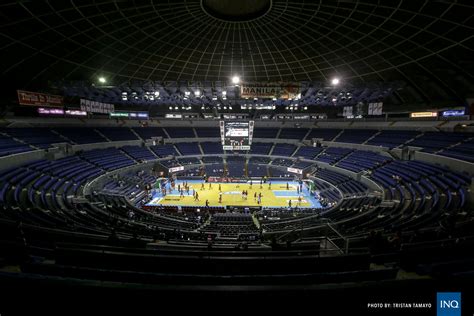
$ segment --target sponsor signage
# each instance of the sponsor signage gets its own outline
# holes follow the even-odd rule
[[[465,110],[446,110],[448,111],[443,111],[442,114],[443,117],[458,116],[464,116],[465,114]]]
[[[303,172],[303,170],[289,167],[288,166],[287,171],[293,173],[302,174]]]
[[[64,115],[64,111],[63,109],[55,108],[38,108],[37,110],[40,115]]]
[[[109,117],[112,118],[118,118],[137,119],[147,119],[150,117],[149,116],[148,112],[127,112],[122,111],[118,112],[113,112],[109,113]]]
[[[184,166],[180,166],[178,167],[173,167],[168,169],[169,173],[178,172],[178,171],[182,171],[184,170]]]
[[[65,113],[66,115],[71,116],[87,116],[87,112],[86,111],[76,110],[66,110]]]
[[[94,101],[84,99],[80,99],[80,107],[82,111],[84,111],[94,113],[101,113],[105,114],[109,113],[114,112],[114,105],[112,104],[105,103]]]
[[[166,113],[165,118],[182,118],[182,114],[167,114]]]
[[[241,98],[271,98],[290,99],[297,98],[301,92],[301,88],[299,84],[295,83],[281,84],[276,84],[268,83],[270,84],[254,83],[242,83],[241,86]]]
[[[22,105],[47,107],[52,106],[63,106],[63,97],[58,95],[53,95],[35,92],[26,91],[22,90],[17,90],[19,104]]]
[[[124,117],[128,118],[129,116],[128,112],[113,112],[108,114],[111,116],[109,117],[113,118]]]
[[[438,113],[436,112],[412,112],[411,114],[410,112],[410,117],[412,118],[416,118],[433,117],[437,117],[438,115]]]

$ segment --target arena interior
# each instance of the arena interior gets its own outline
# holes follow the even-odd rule
[[[229,308],[273,307],[286,303],[295,307],[306,303],[318,311],[322,303],[367,314],[399,313],[434,315],[438,292],[462,292],[462,311],[472,313],[474,270],[474,123],[474,6],[471,1],[365,0],[182,0],[170,1],[151,0],[3,1],[0,5],[0,72],[2,80],[0,131],[0,286],[6,302],[20,298],[17,304],[0,303],[1,316],[28,308],[50,311],[66,301],[72,309],[104,303],[121,309],[121,299],[138,309],[149,304],[158,311],[173,298],[180,298],[198,313],[226,300]],[[431,303],[429,307],[377,310],[371,303]]]

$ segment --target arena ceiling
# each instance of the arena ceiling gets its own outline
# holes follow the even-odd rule
[[[226,0],[23,0],[19,1],[3,1],[0,5],[0,71],[2,77],[22,87],[39,85],[52,80],[94,80],[103,75],[111,83],[120,83],[132,80],[187,81],[228,81],[234,74],[246,81],[316,81],[327,82],[336,75],[346,82],[355,83],[402,81],[407,83],[406,89],[396,94],[400,103],[434,103],[444,101],[460,102],[474,93],[474,16],[474,2],[470,0],[449,1],[440,0]]]

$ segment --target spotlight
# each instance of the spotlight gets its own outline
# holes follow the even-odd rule
[[[200,96],[200,91],[198,90],[197,89],[194,93],[196,97]]]
[[[98,80],[100,83],[106,83],[106,81],[105,77],[99,77]]]
[[[338,85],[340,81],[338,78],[333,78],[331,82],[333,86],[334,85]]]
[[[239,76],[236,76],[232,77],[232,83],[235,84],[239,84],[240,80],[240,77]]]

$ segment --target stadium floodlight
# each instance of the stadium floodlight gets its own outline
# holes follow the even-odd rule
[[[237,83],[238,85],[240,81],[240,77],[238,76],[233,76],[232,79],[232,83],[237,85]]]
[[[340,82],[339,78],[334,78],[331,80],[331,84],[334,85],[338,85]]]
[[[100,83],[106,83],[106,78],[104,77],[99,77],[98,80]]]

